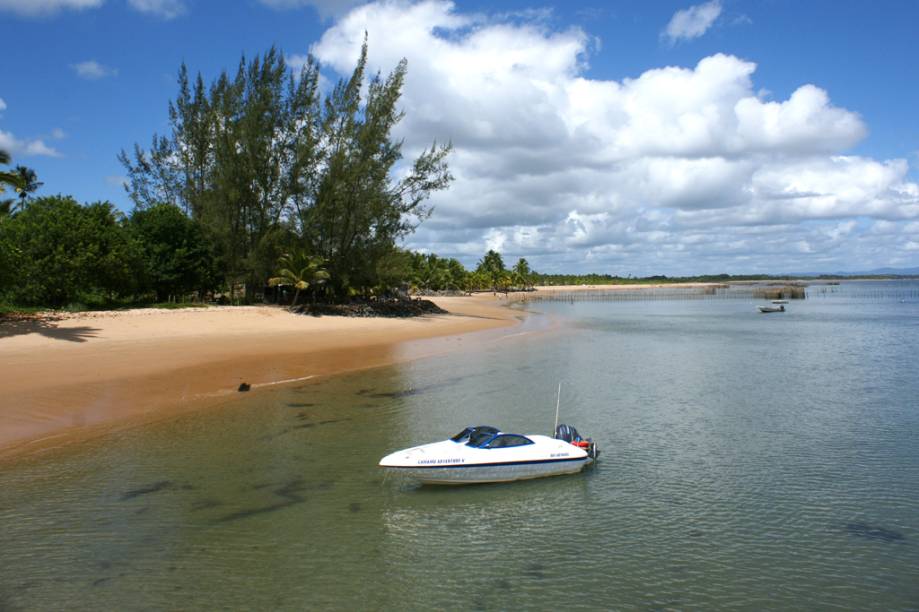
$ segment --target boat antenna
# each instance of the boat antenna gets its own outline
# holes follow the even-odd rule
[[[559,382],[558,386],[557,403],[555,417],[555,426],[553,430],[552,434],[554,437],[556,430],[557,432],[559,417],[560,395],[561,386],[561,382]]]

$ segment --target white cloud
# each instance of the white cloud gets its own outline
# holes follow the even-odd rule
[[[90,60],[71,65],[71,67],[79,77],[89,80],[96,80],[112,76],[117,76],[118,72],[116,68],[107,67],[94,60]]]
[[[0,112],[4,111],[7,107],[6,103],[5,102],[1,97],[0,100]]]
[[[7,12],[29,17],[52,15],[64,10],[81,10],[91,8],[96,8],[102,5],[104,0],[0,0],[0,11]]]
[[[128,0],[128,4],[134,9],[140,12],[157,16],[166,19],[172,19],[186,13],[187,9],[186,3],[182,0]]]
[[[859,114],[833,105],[827,92],[812,84],[802,84],[785,100],[765,100],[754,82],[757,64],[730,55],[712,54],[691,67],[659,67],[620,81],[591,79],[585,74],[592,38],[579,29],[551,30],[545,21],[461,13],[449,2],[430,0],[413,4],[386,2],[357,7],[328,29],[311,50],[327,70],[350,74],[366,30],[369,34],[370,70],[390,71],[403,56],[410,64],[401,103],[407,114],[395,135],[405,139],[405,155],[410,159],[433,140],[454,142],[451,170],[457,179],[448,191],[434,195],[435,213],[411,240],[411,246],[461,258],[471,265],[488,246],[500,245],[507,255],[528,257],[540,269],[595,269],[613,272],[668,273],[810,269],[815,262],[839,269],[847,256],[868,266],[885,266],[885,243],[871,234],[872,222],[860,223],[844,234],[838,225],[858,218],[892,224],[898,232],[911,220],[919,219],[919,185],[910,181],[905,160],[877,160],[846,153],[868,133]]]
[[[54,128],[51,132],[51,138],[58,140],[66,138],[67,134],[63,129],[59,128]]]
[[[20,155],[25,156],[37,156],[60,157],[61,155],[57,150],[49,146],[40,139],[25,140],[17,138],[10,132],[0,129],[0,150],[5,150],[15,157]]]
[[[119,175],[105,176],[105,181],[108,185],[121,188],[128,184],[129,180],[128,177]]]
[[[674,14],[662,34],[672,43],[682,40],[688,40],[700,37],[706,33],[721,13],[722,9],[720,0],[712,0],[705,3],[692,6],[687,9],[679,10]]]

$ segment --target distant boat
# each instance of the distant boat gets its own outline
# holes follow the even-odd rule
[[[758,306],[760,313],[766,313],[785,312],[785,308],[783,304],[776,307],[774,306]]]
[[[774,300],[773,299],[772,304],[787,304],[788,302],[788,300]]]

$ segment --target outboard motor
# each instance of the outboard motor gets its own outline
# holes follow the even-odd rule
[[[555,438],[570,443],[581,441],[583,439],[574,427],[563,424],[559,424],[556,429]]]
[[[555,435],[555,439],[562,440],[585,450],[592,459],[597,459],[599,455],[599,450],[594,442],[589,438],[586,439],[581,436],[574,427],[564,424],[559,424],[556,429]]]

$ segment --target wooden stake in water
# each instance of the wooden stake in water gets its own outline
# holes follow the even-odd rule
[[[559,415],[560,395],[561,384],[560,381],[558,387],[557,404],[555,418],[555,426],[553,430],[552,435],[554,436],[557,430],[558,426]]]

